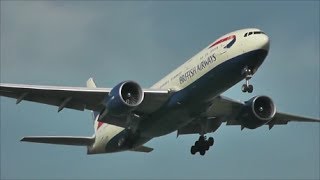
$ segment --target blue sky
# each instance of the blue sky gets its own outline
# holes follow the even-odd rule
[[[138,82],[144,87],[148,87],[206,46],[222,35],[234,30],[250,27],[260,28],[272,39],[269,55],[252,80],[255,90],[253,94],[243,94],[240,90],[242,81],[223,94],[238,100],[248,100],[251,96],[264,94],[273,98],[279,111],[319,118],[319,90],[319,1],[245,2],[227,1],[187,1],[164,2],[144,1],[133,2],[97,1],[1,1],[1,54],[0,81],[4,83],[16,83],[71,86],[84,86],[88,77],[94,77],[98,85],[104,87],[112,87],[122,80],[132,79]],[[218,131],[209,135],[215,138],[215,145],[204,157],[190,155],[190,147],[199,136],[195,135],[177,137],[174,133],[150,141],[147,145],[155,148],[154,152],[147,154],[128,152],[87,156],[85,148],[26,143],[19,142],[21,137],[29,135],[73,135],[90,136],[93,132],[90,112],[64,110],[58,114],[56,107],[24,102],[16,106],[14,100],[0,97],[1,113],[1,179],[64,179],[68,178],[87,179],[266,179],[320,179],[319,145],[320,128],[319,124],[302,123],[291,123],[286,126],[276,126],[270,132],[266,126],[253,130],[240,131],[240,127],[229,127],[222,125]]]

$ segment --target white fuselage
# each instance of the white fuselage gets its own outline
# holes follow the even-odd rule
[[[269,37],[258,29],[252,28],[250,29],[243,29],[229,33],[221,37],[206,47],[204,49],[177,68],[151,87],[155,89],[169,89],[174,92],[171,98],[166,105],[153,114],[152,120],[145,120],[143,126],[139,127],[140,136],[136,141],[135,146],[140,146],[154,137],[161,136],[173,132],[186,125],[196,118],[195,114],[201,114],[208,102],[245,78],[241,73],[242,69],[246,66],[250,67],[254,74],[267,55],[269,48]],[[96,134],[95,135],[96,140],[94,144],[88,148],[88,153],[99,153],[123,151],[129,149],[120,147],[121,142],[127,135],[124,128],[104,123],[97,127],[98,122],[96,120],[95,125]]]

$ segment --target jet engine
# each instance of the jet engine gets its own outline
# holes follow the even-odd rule
[[[272,120],[276,112],[276,107],[271,98],[270,98],[266,96],[255,96],[245,103],[245,105],[238,115],[237,119],[241,121],[242,126],[250,129],[254,129],[259,127],[267,123]]]
[[[115,86],[110,92],[108,96],[104,99],[103,103],[105,107],[105,108],[101,113],[100,118],[103,118],[106,114],[114,116],[118,116],[126,114],[134,110],[140,105],[144,98],[144,93],[142,89],[139,84],[133,81],[124,81]]]

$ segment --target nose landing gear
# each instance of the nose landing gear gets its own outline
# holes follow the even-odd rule
[[[210,136],[207,140],[206,137],[202,135],[202,136],[199,137],[198,141],[196,141],[194,145],[191,148],[191,154],[193,155],[197,153],[198,152],[203,156],[207,150],[209,150],[210,147],[213,146],[214,142],[214,139],[211,137]]]
[[[242,85],[242,89],[241,87],[242,92],[246,93],[244,92],[252,93],[253,91],[253,87],[250,83],[249,85],[249,80],[251,79],[253,74],[252,70],[247,67],[245,67],[242,71],[242,75],[245,75],[245,79],[246,83]]]

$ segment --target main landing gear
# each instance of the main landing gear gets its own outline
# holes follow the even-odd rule
[[[242,75],[245,75],[245,79],[246,83],[242,85],[242,89],[241,87],[242,92],[246,92],[251,93],[253,92],[253,87],[250,83],[249,85],[249,80],[251,79],[253,74],[252,70],[247,67],[245,67],[242,72]]]
[[[195,142],[194,146],[191,147],[191,154],[193,155],[197,153],[198,152],[203,156],[208,149],[209,151],[209,149],[214,143],[214,139],[211,137],[210,136],[207,140],[206,137],[202,135],[203,136],[200,136],[198,141]]]

